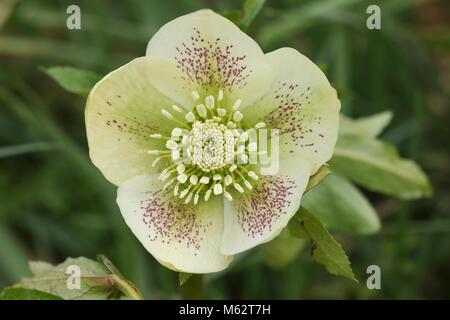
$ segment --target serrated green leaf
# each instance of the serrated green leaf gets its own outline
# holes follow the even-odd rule
[[[289,228],[284,228],[279,235],[269,242],[263,244],[257,247],[260,253],[267,265],[274,269],[280,269],[284,267],[292,261],[298,254],[303,248],[305,244],[305,239],[300,239],[291,235]]]
[[[104,263],[100,263],[83,257],[77,258],[69,258],[59,265],[54,266],[48,263],[39,261],[29,263],[34,278],[25,278],[19,283],[14,286],[15,287],[40,290],[66,299],[75,300],[94,300],[119,299],[130,299],[141,300],[142,296],[133,284],[118,274],[111,273]],[[73,283],[72,278],[79,275],[79,288],[68,286],[68,282]],[[81,271],[77,275],[74,269]]]
[[[317,185],[325,178],[331,173],[331,171],[328,166],[329,165],[324,165],[319,168],[319,169],[315,174],[311,176],[308,182],[308,184],[304,192],[304,194],[311,190],[313,188]]]
[[[312,255],[316,262],[323,264],[330,273],[337,275],[341,275],[357,282],[350,265],[348,258],[340,245],[334,240],[325,227],[322,222],[304,208],[302,206],[292,219],[295,219],[299,221],[301,226],[313,243]]]
[[[9,287],[4,289],[0,296],[0,300],[64,300],[61,297],[45,292],[33,289],[17,288]]]
[[[347,179],[335,174],[331,174],[316,187],[302,197],[302,206],[311,212],[324,223],[327,228],[337,229],[362,234],[369,234],[377,232],[380,228],[380,222],[377,213],[370,203],[360,191]]]
[[[186,273],[180,272],[179,275],[179,283],[181,287],[185,282],[189,280],[192,275],[192,273]]]
[[[348,135],[342,135],[338,138],[333,157],[329,162],[330,167],[332,171],[345,176],[370,190],[377,191],[404,199],[414,199],[422,197],[429,197],[432,193],[432,189],[426,176],[417,164],[413,161],[401,158],[394,146],[379,140],[371,139],[363,139]]]
[[[370,116],[353,119],[344,115],[340,114],[340,120],[339,135],[351,135],[356,136],[360,138],[374,138],[380,134],[383,130],[390,122],[392,118],[392,112],[388,111],[378,113]]]
[[[83,96],[87,96],[92,88],[102,77],[90,71],[78,69],[71,67],[64,66],[64,67],[57,66],[55,67],[45,68],[41,67],[40,69],[61,85],[65,89],[70,92]]]

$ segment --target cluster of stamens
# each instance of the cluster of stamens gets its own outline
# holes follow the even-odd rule
[[[174,195],[184,199],[186,204],[192,200],[195,205],[202,196],[206,202],[212,194],[217,195],[223,194],[229,201],[233,199],[229,191],[233,188],[244,194],[245,189],[252,190],[252,182],[258,180],[258,175],[253,171],[248,170],[246,165],[251,154],[258,154],[257,142],[250,139],[251,134],[264,127],[265,123],[259,123],[245,131],[241,123],[244,115],[238,110],[242,102],[238,98],[230,108],[221,107],[224,95],[222,90],[219,90],[216,100],[212,95],[207,96],[202,103],[198,92],[193,91],[191,95],[196,103],[196,107],[188,112],[176,105],[171,106],[174,114],[163,108],[161,112],[164,116],[178,125],[172,131],[170,137],[165,137],[158,133],[151,134],[150,138],[161,139],[166,139],[165,150],[148,150],[149,154],[157,156],[151,165],[155,167],[161,159],[167,158],[169,164],[160,174],[159,179],[164,182],[164,189],[173,188]]]

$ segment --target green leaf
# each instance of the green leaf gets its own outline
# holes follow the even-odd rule
[[[377,213],[370,203],[360,191],[350,182],[346,179],[336,174],[332,174],[322,181],[321,183],[302,198],[302,206],[309,210],[329,228],[358,233],[361,234],[369,234],[377,232],[380,228],[380,222]]]
[[[284,228],[279,235],[269,242],[263,244],[257,247],[260,253],[267,265],[274,269],[280,269],[284,267],[292,261],[304,247],[305,243],[305,239],[300,239],[291,235],[289,229],[290,228]]]
[[[305,209],[302,206],[292,219],[297,220],[308,236],[313,241],[312,255],[316,262],[323,264],[330,273],[337,275],[341,275],[357,282],[350,265],[350,263],[344,251],[339,244],[333,238],[322,223],[313,215]]]
[[[103,264],[110,272],[118,275],[122,275],[118,269],[106,256],[102,254],[98,254],[97,257],[97,261]]]
[[[179,275],[179,283],[181,287],[185,282],[189,280],[192,275],[192,273],[186,273],[180,272]]]
[[[118,274],[111,273],[104,263],[100,263],[83,257],[77,258],[69,258],[59,265],[54,266],[46,262],[38,261],[29,263],[30,268],[34,276],[33,278],[25,278],[19,283],[14,286],[15,287],[40,290],[66,299],[93,300],[120,299],[124,299],[143,300],[142,296],[133,284]],[[79,275],[80,280],[78,289],[76,287],[77,282],[74,278]],[[110,267],[112,271],[117,268]],[[79,274],[76,273],[79,269]]]
[[[71,67],[61,67],[57,66],[55,67],[45,68],[41,67],[40,69],[47,74],[57,82],[65,89],[70,92],[83,96],[87,96],[92,88],[102,77],[90,71],[78,69]]]
[[[339,135],[352,135],[356,136],[360,138],[374,138],[379,135],[382,131],[390,122],[392,118],[392,112],[388,111],[377,113],[377,114],[366,117],[362,117],[357,119],[353,119],[344,115],[340,115],[340,122]]]
[[[247,29],[253,20],[257,15],[264,5],[265,1],[266,0],[246,0],[243,6],[244,15],[241,23],[244,29]]]
[[[424,196],[429,197],[432,193],[432,189],[426,176],[417,164],[413,161],[400,158],[395,147],[379,140],[371,139],[363,139],[348,135],[339,137],[333,157],[329,163],[332,171],[344,175],[359,184],[373,191],[377,191],[398,197],[404,199],[416,199]]]
[[[7,287],[9,288],[5,288],[0,296],[0,300],[64,300],[61,297],[45,292],[33,289],[17,288],[11,287]]]
[[[262,8],[264,6],[265,0],[246,0],[244,4],[242,9],[238,10],[226,10],[221,12],[221,15],[225,17],[231,21],[243,30],[246,30]]]
[[[331,171],[328,166],[329,165],[324,165],[319,168],[319,169],[315,174],[310,177],[308,184],[304,192],[304,194],[311,190],[313,188],[317,185],[325,178],[331,173]]]
[[[38,152],[43,151],[56,150],[61,148],[55,143],[49,142],[34,142],[36,143],[15,144],[17,145],[5,146],[0,148],[0,158],[14,156],[22,154]]]

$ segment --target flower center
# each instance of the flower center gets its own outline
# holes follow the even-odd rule
[[[185,198],[185,203],[192,201],[197,204],[202,194],[205,201],[209,200],[211,194],[218,195],[222,194],[229,200],[233,200],[229,190],[233,188],[241,193],[245,191],[242,184],[250,191],[253,187],[248,179],[255,181],[259,178],[256,173],[248,169],[249,155],[265,152],[264,150],[259,152],[256,140],[252,141],[251,137],[256,135],[256,130],[266,127],[264,123],[258,123],[253,128],[245,129],[242,123],[243,116],[239,109],[242,100],[238,99],[232,106],[227,108],[221,107],[224,92],[220,89],[216,100],[212,95],[205,97],[205,103],[200,103],[191,111],[187,112],[174,104],[171,108],[176,112],[174,116],[165,109],[160,110],[163,115],[179,125],[172,130],[170,138],[157,133],[151,134],[150,138],[166,139],[166,150],[148,150],[149,154],[157,156],[152,163],[153,168],[161,160],[168,162],[168,166],[160,173],[159,180],[165,181],[164,190],[172,186],[175,197]],[[191,96],[196,102],[200,100],[199,92],[193,91]]]
[[[194,123],[192,131],[190,133],[190,158],[193,163],[206,172],[210,172],[222,168],[227,164],[231,164],[234,157],[234,150],[236,142],[233,132],[224,125],[218,123],[213,120],[207,120],[203,123],[199,122]]]

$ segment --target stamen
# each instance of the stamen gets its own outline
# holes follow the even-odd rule
[[[178,145],[175,141],[171,140],[169,140],[166,142],[166,146],[165,144],[166,148],[167,148],[171,150],[173,150],[177,149]]]
[[[176,105],[172,105],[172,109],[177,112],[182,113],[184,110],[178,106]]]
[[[256,129],[258,129],[262,128],[266,126],[264,122],[259,122],[261,123],[257,123],[255,126]]]
[[[220,89],[218,95],[218,99],[219,101],[223,100],[223,91],[224,90]]]
[[[182,131],[183,133],[182,129],[178,128],[174,128],[171,133],[172,138],[173,137],[177,137],[177,138],[182,135]]]
[[[223,192],[223,188],[221,184],[215,184],[214,187],[214,194],[217,195],[221,194]]]
[[[184,173],[185,169],[185,168],[184,164],[180,163],[177,167],[176,169],[179,174],[180,174]]]
[[[255,172],[251,171],[249,171],[248,174],[248,176],[255,180],[258,180],[259,177],[258,176]]]
[[[242,99],[237,99],[233,106],[232,105],[232,110],[235,111],[240,107],[242,101],[240,100]]]
[[[253,152],[257,150],[257,143],[255,142],[251,142],[253,143],[249,143],[247,147],[247,149],[251,152]]]
[[[220,117],[224,117],[226,114],[226,109],[221,108],[217,108],[217,112]]]
[[[150,134],[150,137],[153,138],[159,139],[163,137],[162,136],[161,134]]]
[[[192,90],[191,95],[195,102],[196,101],[200,98],[200,97],[199,93],[197,91],[193,91]]]
[[[190,181],[193,185],[197,185],[198,181],[199,180],[197,175],[193,175],[190,177]]]
[[[233,199],[231,195],[231,194],[226,191],[224,191],[224,196],[230,201],[234,200]]]
[[[186,121],[190,122],[194,122],[195,120],[195,114],[194,116],[193,112],[188,112],[185,116]]]
[[[235,189],[239,191],[240,193],[244,193],[244,190],[240,184],[236,183],[234,183],[234,185]]]
[[[157,157],[152,163],[152,167],[155,167],[158,162],[159,162],[161,158],[159,157]]]
[[[211,110],[212,109],[214,109],[215,101],[214,102],[214,97],[212,95],[205,97],[205,103],[207,108]]]
[[[209,177],[204,176],[200,179],[200,183],[204,184],[208,184],[210,179],[209,178]]]
[[[210,188],[209,191],[208,189],[206,193],[205,194],[205,198],[204,196],[205,201],[209,201],[208,200],[210,196],[212,191],[211,190]]]
[[[171,120],[175,119],[174,118],[167,110],[163,109],[162,108],[161,112],[164,116]]]
[[[240,111],[236,111],[233,115],[233,120],[236,122],[238,122],[242,120],[243,119],[243,115]]]
[[[196,109],[201,118],[206,118],[207,114],[207,109],[206,111],[205,105],[201,104],[200,104],[196,106]]]
[[[175,180],[175,178],[173,178],[169,180],[163,187],[164,190],[166,190],[168,186],[169,187]]]
[[[231,184],[233,179],[232,178],[230,175],[226,175],[228,176],[225,176],[224,181],[225,185],[227,186]]]
[[[250,190],[254,189],[253,188],[249,181],[248,180],[244,180],[244,183],[246,187]]]
[[[185,183],[188,178],[186,174],[182,173],[184,174],[181,174],[177,176],[177,180],[181,183]]]
[[[237,126],[234,122],[230,121],[227,123],[227,127],[231,129],[238,127]]]

